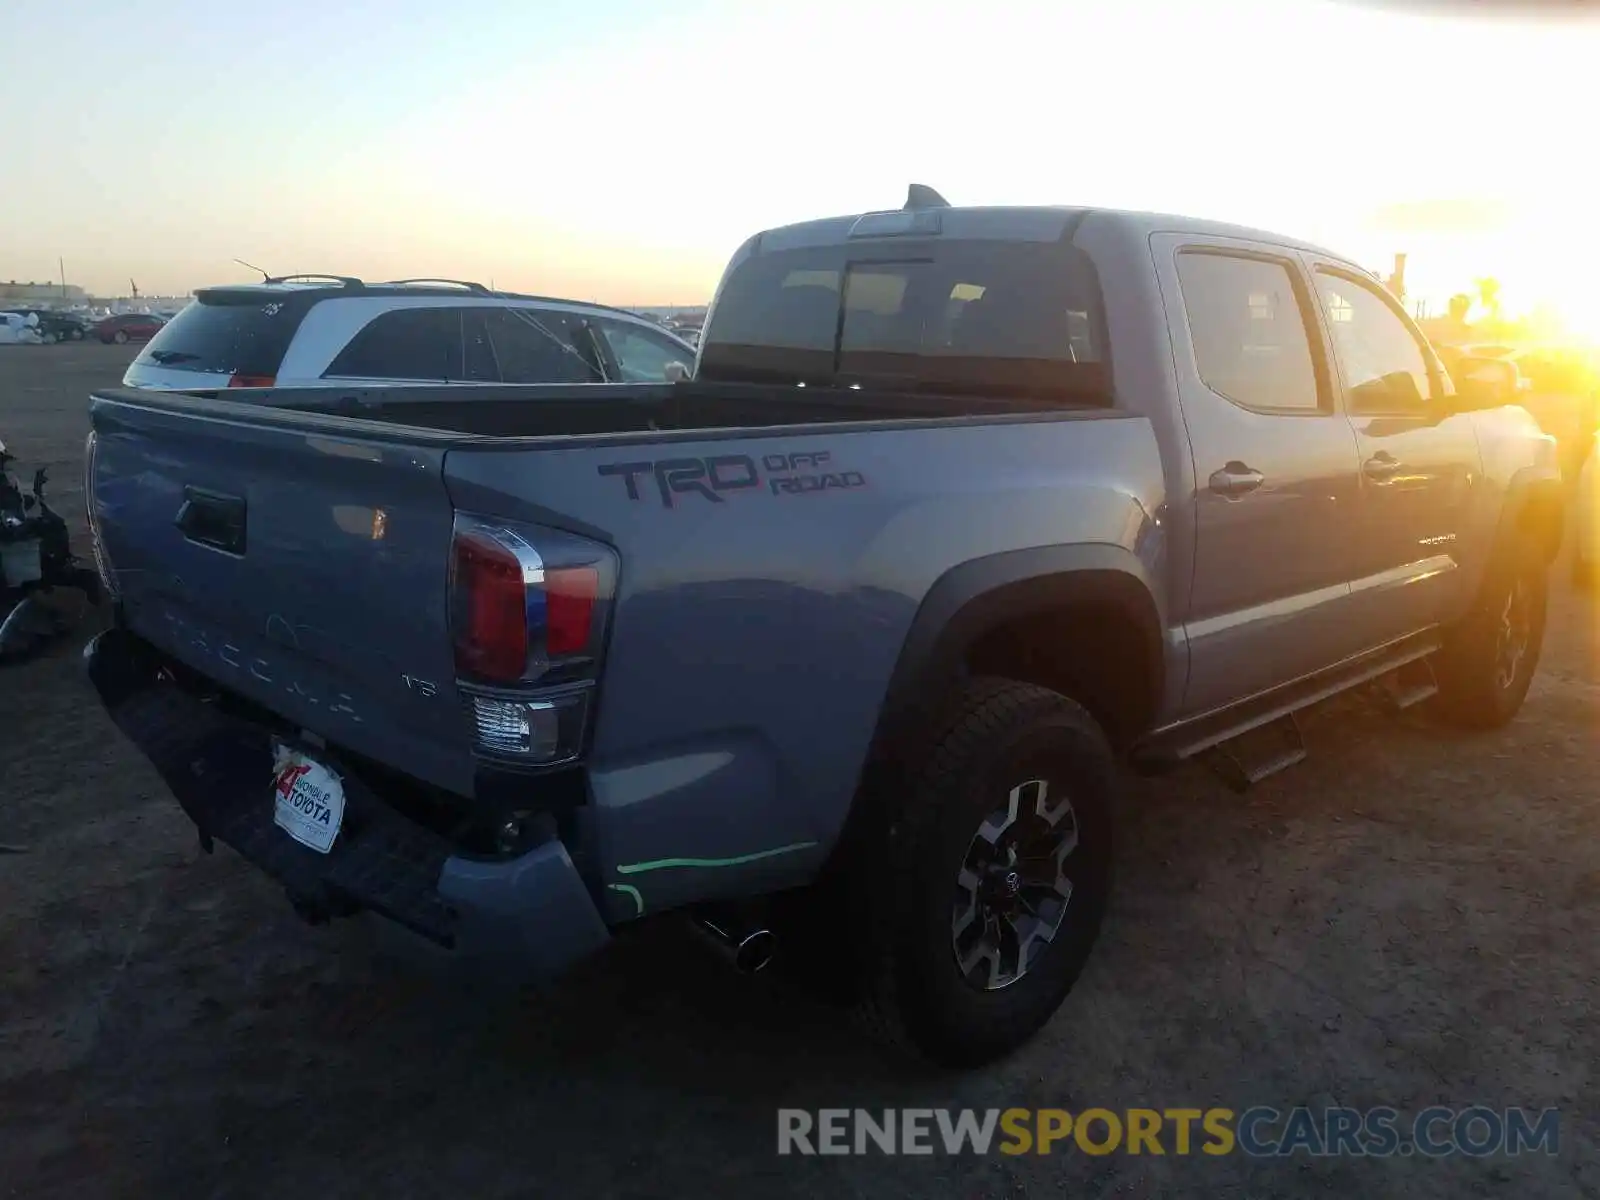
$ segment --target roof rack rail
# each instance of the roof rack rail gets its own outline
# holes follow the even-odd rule
[[[951,205],[934,189],[926,185],[914,183],[909,185],[907,198],[903,208],[907,210],[913,210],[933,208],[947,208]]]
[[[472,292],[485,295],[490,294],[490,289],[477,282],[442,278],[424,277],[385,281],[378,286],[395,286],[417,284],[426,284],[458,286]]]
[[[365,286],[361,279],[354,277],[334,274],[310,272],[312,273],[297,273],[268,277],[262,282],[274,284],[296,281],[323,280],[336,282],[347,288],[359,288]]]

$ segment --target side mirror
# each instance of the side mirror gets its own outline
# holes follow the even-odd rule
[[[672,361],[667,363],[664,372],[666,381],[670,383],[678,383],[688,381],[691,377],[691,368],[682,362]]]
[[[1454,378],[1461,398],[1471,407],[1494,407],[1517,402],[1521,391],[1521,375],[1514,364],[1500,359],[1476,357],[1464,357]]]

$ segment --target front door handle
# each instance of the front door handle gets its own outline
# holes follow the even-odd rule
[[[1381,482],[1386,482],[1403,469],[1403,464],[1385,451],[1381,451],[1363,463],[1363,469],[1368,478]]]
[[[1209,480],[1209,490],[1229,498],[1239,498],[1259,488],[1266,479],[1263,474],[1238,461],[1230,461],[1222,468],[1212,474]]]

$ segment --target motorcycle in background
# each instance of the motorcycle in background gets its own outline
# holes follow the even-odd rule
[[[99,580],[95,571],[80,564],[71,554],[69,526],[46,502],[43,494],[48,477],[44,467],[36,471],[28,493],[8,469],[13,459],[0,439],[0,662],[13,660],[67,630],[68,625],[57,611],[44,604],[41,598],[59,586],[81,590],[92,603],[99,603]]]

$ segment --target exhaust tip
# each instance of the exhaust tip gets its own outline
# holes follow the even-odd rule
[[[748,924],[737,919],[734,914],[719,911],[712,915],[701,914],[694,920],[693,925],[717,951],[741,973],[753,974],[762,970],[772,961],[776,951],[777,938],[771,931],[759,925]]]
[[[734,967],[742,973],[751,974],[759,972],[769,965],[775,955],[776,947],[776,938],[770,931],[764,929],[754,931],[745,937],[734,949]]]

